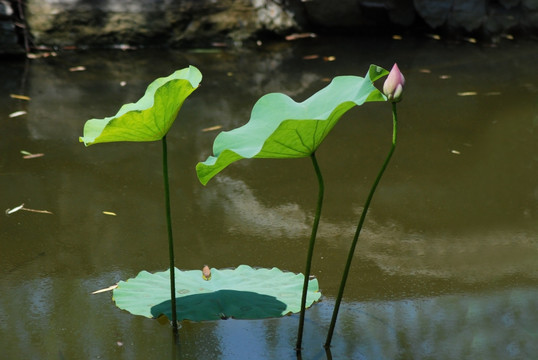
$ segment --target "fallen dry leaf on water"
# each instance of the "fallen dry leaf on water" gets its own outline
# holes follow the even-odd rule
[[[69,68],[70,73],[71,72],[84,71],[87,69],[83,66],[77,66]]]
[[[32,59],[45,58],[58,56],[56,52],[43,52],[41,53],[27,53],[27,55],[26,55],[28,59]]]
[[[473,91],[470,91],[466,92],[458,92],[457,95],[460,96],[473,96],[477,95],[477,92]]]
[[[9,215],[22,209],[24,205],[25,204],[21,204],[21,205],[16,207],[12,209],[8,209],[6,210],[6,214]]]
[[[215,125],[217,126],[213,126],[205,128],[201,130],[202,132],[206,132],[218,130],[222,128],[222,125]]]
[[[15,94],[10,94],[10,97],[16,99],[29,101],[31,98],[27,96],[23,95]]]
[[[41,153],[37,153],[35,154],[31,154],[23,156],[23,159],[30,159],[42,157],[46,154]]]
[[[117,214],[113,212],[107,211],[103,211],[102,213],[106,215],[115,216],[117,216]]]
[[[91,293],[92,294],[96,294],[109,291],[114,290],[118,285],[116,284],[114,285],[113,285],[103,289],[97,290]]]
[[[453,154],[459,155],[462,153],[460,151],[456,150],[451,150],[452,155]]]
[[[24,150],[21,150],[21,154],[23,154],[23,159],[31,159],[41,157],[45,156],[44,155],[43,153],[36,153],[34,154]]]
[[[24,203],[12,209],[7,209],[6,211],[6,215],[9,215],[19,211],[25,211],[38,213],[47,214],[53,214],[53,213],[47,210],[39,210],[27,208],[24,207]]]
[[[318,36],[314,33],[293,33],[295,34],[291,34],[285,37],[286,40],[289,41],[306,38],[314,38]]]
[[[12,118],[20,116],[27,114],[27,112],[25,111],[19,111],[9,114],[9,117]]]

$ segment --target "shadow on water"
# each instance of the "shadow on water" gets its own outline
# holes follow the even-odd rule
[[[378,103],[346,113],[316,154],[326,182],[326,196],[313,265],[324,299],[307,311],[302,359],[529,359],[538,357],[538,242],[538,160],[536,149],[538,126],[538,74],[533,70],[538,53],[537,43],[505,42],[494,48],[477,44],[446,44],[432,40],[326,39],[322,37],[299,42],[269,44],[251,52],[202,53],[148,50],[129,52],[73,52],[24,64],[0,62],[0,209],[11,209],[24,203],[26,208],[51,211],[53,215],[21,211],[0,216],[0,344],[5,358],[210,359],[294,359],[298,315],[260,320],[183,321],[177,337],[170,338],[170,327],[148,318],[133,316],[115,307],[109,293],[89,294],[136,275],[140,270],[159,271],[168,268],[160,170],[160,143],[103,144],[86,148],[77,142],[86,119],[114,115],[122,104],[138,100],[150,81],[192,63],[205,75],[201,87],[186,102],[168,136],[173,221],[178,269],[199,269],[204,263],[218,269],[246,264],[302,272],[315,204],[316,184],[309,159],[244,161],[234,164],[205,187],[199,184],[193,168],[210,154],[216,125],[225,131],[246,123],[255,100],[267,92],[283,92],[301,102],[337,75],[363,75],[371,62],[389,68],[396,60],[407,78],[406,96],[399,106],[400,127],[398,148],[374,199],[358,246],[330,352],[322,349],[344,261],[364,199],[391,142],[390,109]],[[23,159],[21,151],[44,154],[41,158]],[[14,99],[10,94],[27,95],[31,100]],[[87,71],[68,71],[82,65]],[[22,110],[24,115],[9,117]]]
[[[275,317],[280,317],[286,309],[287,305],[275,297],[246,291],[228,290],[220,290],[209,293],[182,296],[176,298],[176,304],[178,311],[178,319],[187,319],[193,321],[225,320],[229,318],[240,319],[259,319]],[[151,308],[151,313],[154,318],[164,315],[170,319],[171,317],[171,301],[169,300],[156,305]]]

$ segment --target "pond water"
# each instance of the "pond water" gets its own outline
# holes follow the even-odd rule
[[[396,60],[408,80],[403,101],[398,105],[400,124],[398,147],[372,203],[356,252],[330,353],[322,350],[345,258],[367,193],[391,145],[390,105],[381,103],[358,107],[346,113],[316,153],[326,182],[326,195],[312,268],[323,294],[322,301],[307,311],[302,359],[538,359],[538,97],[538,43],[504,41],[494,47],[482,44],[445,42],[428,39],[320,38],[264,45],[254,51],[163,51],[159,50],[62,52],[58,56],[24,62],[0,62],[0,209],[12,209],[24,203],[24,208],[49,211],[53,214],[21,211],[0,215],[0,346],[5,359],[294,359],[298,315],[260,321],[182,322],[177,345],[168,324],[132,315],[115,307],[110,292],[90,295],[94,291],[136,276],[140,270],[161,271],[169,267],[161,172],[161,146],[158,142],[101,144],[86,148],[78,142],[85,120],[114,115],[122,104],[138,100],[151,80],[192,64],[203,73],[202,86],[188,98],[168,136],[176,265],[179,269],[201,269],[204,263],[220,269],[244,264],[303,272],[317,192],[317,182],[309,159],[240,161],[230,166],[204,187],[198,181],[193,167],[210,154],[217,131],[202,131],[216,125],[228,130],[246,123],[255,100],[269,92],[283,92],[302,102],[337,75],[364,75],[371,62],[389,69]],[[45,154],[39,158],[23,159],[22,151]],[[10,93],[30,96],[30,101],[11,98]],[[16,111],[26,111],[26,115],[8,117]],[[86,71],[68,71],[82,65]]]

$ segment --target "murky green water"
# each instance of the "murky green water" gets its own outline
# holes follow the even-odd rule
[[[505,42],[494,48],[473,44],[446,44],[434,41],[318,39],[267,46],[255,52],[196,53],[155,51],[62,53],[57,57],[30,61],[28,65],[0,62],[0,209],[11,209],[23,203],[26,208],[51,211],[53,215],[23,211],[0,215],[0,343],[4,359],[293,359],[298,316],[260,321],[183,322],[177,347],[169,327],[154,320],[130,315],[114,306],[109,292],[90,296],[91,292],[135,276],[140,270],[161,271],[168,266],[159,143],[118,143],[85,147],[77,142],[86,119],[114,115],[122,103],[137,101],[151,81],[192,63],[204,73],[203,85],[186,102],[168,137],[177,264],[181,269],[200,269],[206,263],[219,268],[246,264],[302,272],[316,199],[317,184],[309,159],[244,161],[233,164],[204,188],[197,180],[193,167],[209,155],[216,132],[201,131],[217,124],[228,130],[246,122],[255,101],[265,93],[279,91],[301,101],[327,84],[327,79],[337,75],[363,75],[371,62],[388,68],[397,60],[408,81],[404,101],[399,105],[400,127],[398,148],[372,204],[348,282],[331,353],[333,359],[530,359],[538,356],[538,74],[535,70],[538,44]],[[307,312],[303,359],[327,359],[323,345],[345,257],[367,192],[390,146],[391,126],[390,107],[385,104],[373,104],[347,112],[317,153],[326,182],[326,198],[313,265],[324,299]],[[22,159],[21,150],[46,155],[33,159]],[[9,94],[28,95],[31,101],[12,99]],[[74,66],[86,66],[86,71],[70,72]],[[28,114],[11,118],[9,114],[22,110]],[[305,60],[303,56],[318,54],[319,59]]]

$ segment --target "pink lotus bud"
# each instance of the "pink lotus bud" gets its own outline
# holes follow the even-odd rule
[[[389,74],[384,83],[383,88],[384,93],[387,97],[389,101],[394,102],[400,102],[403,91],[403,87],[405,83],[405,79],[403,75],[400,71],[396,63],[395,63],[392,68]]]
[[[210,269],[208,265],[204,265],[204,266],[202,270],[202,278],[207,281],[211,279],[211,273]]]

